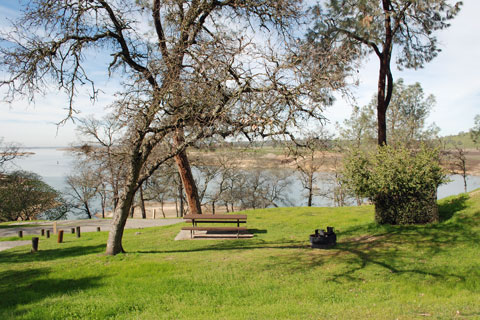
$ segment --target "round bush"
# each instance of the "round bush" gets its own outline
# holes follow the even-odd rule
[[[356,195],[367,198],[375,204],[375,220],[381,224],[423,224],[438,221],[438,210],[436,200],[438,186],[447,180],[444,170],[440,167],[438,150],[423,146],[418,150],[410,150],[404,147],[380,146],[373,152],[363,152],[359,150],[353,150],[346,158],[344,164],[344,182]]]

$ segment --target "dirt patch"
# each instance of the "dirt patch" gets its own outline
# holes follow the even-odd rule
[[[20,246],[27,245],[31,243],[31,241],[24,240],[21,241],[0,241],[0,251],[1,251],[13,248]]]

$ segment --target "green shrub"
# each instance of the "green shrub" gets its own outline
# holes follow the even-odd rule
[[[381,224],[422,224],[438,221],[438,210],[436,202],[437,189],[439,185],[447,181],[446,176],[439,163],[439,151],[423,146],[418,150],[413,151],[403,147],[382,146],[377,148],[376,152],[363,152],[359,150],[354,150],[346,157],[344,167],[344,182],[358,196],[367,198],[375,204],[375,220]]]

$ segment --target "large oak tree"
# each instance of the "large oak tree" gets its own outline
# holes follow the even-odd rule
[[[137,190],[160,165],[170,159],[175,158],[187,196],[191,213],[200,213],[201,209],[185,149],[199,140],[218,135],[223,137],[242,134],[249,138],[288,133],[289,128],[298,124],[298,119],[320,118],[326,91],[337,86],[341,82],[338,77],[330,84],[328,74],[314,78],[302,67],[313,59],[291,58],[301,56],[296,49],[290,48],[288,38],[295,33],[291,30],[300,20],[302,12],[301,1],[273,0],[154,0],[150,1],[90,0],[31,0],[24,9],[22,16],[7,34],[2,34],[3,42],[0,53],[0,67],[9,74],[2,84],[8,87],[7,99],[14,100],[19,94],[31,97],[55,84],[68,95],[70,115],[75,113],[75,97],[81,85],[90,84],[92,99],[99,95],[88,64],[94,52],[98,61],[107,61],[106,69],[109,75],[121,76],[123,87],[111,109],[113,115],[123,126],[122,150],[124,158],[125,178],[113,219],[106,250],[107,255],[123,252],[122,239],[124,227]],[[332,59],[335,55],[319,56],[312,60]]]

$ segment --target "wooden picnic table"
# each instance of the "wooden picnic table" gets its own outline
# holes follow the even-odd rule
[[[190,230],[192,239],[194,236],[194,231],[236,231],[238,239],[240,231],[245,231],[248,229],[245,227],[240,227],[240,223],[246,223],[247,215],[223,214],[218,214],[214,215],[210,214],[191,214],[183,216],[183,218],[187,223],[191,223],[193,225],[190,227],[183,227],[182,230]],[[199,224],[208,223],[236,224],[236,227],[214,227],[212,226],[200,227],[197,225]]]

